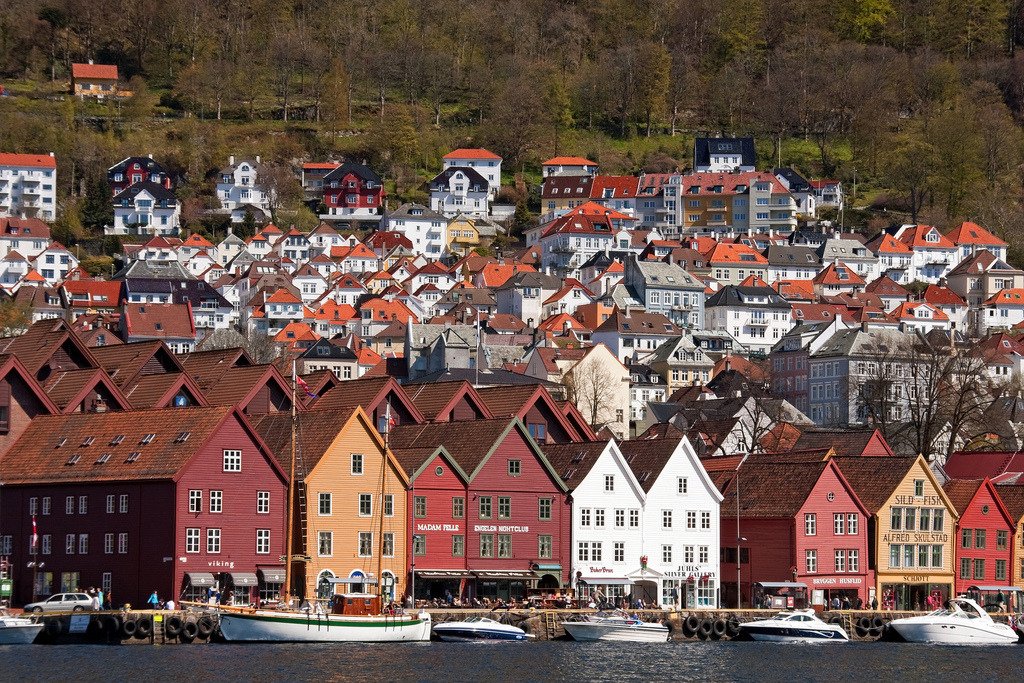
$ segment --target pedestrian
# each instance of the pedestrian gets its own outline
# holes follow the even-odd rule
[[[164,609],[169,611],[173,611],[175,608],[175,603],[173,599],[168,599],[165,603],[164,605]]]
[[[870,605],[872,610],[877,610],[878,606],[877,596],[872,596]]]
[[[104,609],[105,601],[105,597],[103,589],[98,589],[97,593],[99,605],[99,609]]]
[[[100,602],[99,597],[95,589],[91,589],[90,592],[91,601],[90,608],[94,611],[99,611],[101,603]]]
[[[849,596],[844,596],[842,602],[842,610],[850,610],[852,606]]]
[[[147,603],[151,609],[155,610],[159,608],[160,600],[158,596],[158,591],[154,590],[148,599]]]
[[[864,603],[863,599],[859,596],[858,596],[855,602],[855,609],[857,610],[861,610],[863,609]]]

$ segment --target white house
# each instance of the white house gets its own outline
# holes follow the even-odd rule
[[[430,181],[430,209],[450,219],[461,213],[474,217],[488,217],[491,198],[488,180],[473,168],[452,166],[445,169]]]
[[[0,217],[39,218],[46,221],[53,221],[56,216],[56,160],[52,152],[47,155],[29,154],[0,153]]]
[[[993,328],[1002,329],[1007,329],[1024,321],[1024,289],[1003,289],[987,300],[982,305],[982,313],[979,317],[979,334],[988,334]]]
[[[769,286],[749,284],[724,287],[709,297],[705,305],[708,329],[728,332],[738,341],[753,352],[767,354],[771,349],[792,327],[792,305]]]
[[[485,149],[477,148],[460,148],[445,155],[442,160],[442,170],[459,167],[473,169],[487,181],[490,199],[495,199],[501,187],[501,173],[502,157],[495,154]]]
[[[241,159],[236,165],[235,156],[231,155],[227,166],[219,170],[216,193],[223,209],[230,213],[232,223],[243,223],[247,211],[251,212],[255,220],[270,218],[270,198],[265,189],[259,186],[257,180],[260,169],[260,155],[255,156],[255,160]]]
[[[621,451],[645,494],[641,525],[643,544],[640,566],[626,575],[633,581],[634,595],[656,589],[656,602],[663,606],[678,606],[685,609],[718,607],[718,592],[720,585],[720,505],[723,497],[706,472],[686,436],[679,439],[647,439],[626,441],[621,444]]]
[[[416,203],[406,203],[401,205],[394,211],[387,214],[387,229],[401,234],[411,241],[416,252],[435,260],[441,257],[447,244],[447,218],[436,210]]]
[[[175,235],[179,231],[181,207],[173,192],[157,184],[146,181],[131,185],[113,198],[114,222],[112,227],[105,228],[105,233],[119,235],[137,234],[142,235]]]

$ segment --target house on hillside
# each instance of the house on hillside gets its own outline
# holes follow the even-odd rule
[[[0,153],[0,217],[35,218],[51,222],[56,216],[56,160],[52,152],[48,154],[24,154]]]
[[[258,177],[261,167],[261,158],[257,154],[254,159],[239,159],[237,165],[235,155],[230,155],[227,166],[219,170],[216,194],[221,203],[222,209],[230,214],[232,223],[243,223],[248,212],[259,225],[270,219],[270,197],[266,189],[258,184]]]
[[[89,97],[101,100],[107,97],[115,97],[119,98],[130,97],[133,93],[121,87],[117,65],[96,64],[90,59],[87,63],[73,63],[70,85],[70,91],[73,96],[83,99]]]

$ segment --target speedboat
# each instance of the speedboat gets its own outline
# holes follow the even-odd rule
[[[748,622],[739,624],[740,635],[759,641],[794,642],[840,641],[844,642],[849,640],[848,634],[840,625],[827,623],[819,618],[812,609],[784,611],[769,619]]]
[[[447,642],[488,641],[524,641],[530,637],[523,629],[483,617],[469,617],[462,621],[440,623],[433,626],[433,632],[441,640]]]
[[[669,638],[669,628],[663,624],[646,622],[639,618],[620,611],[612,613],[600,613],[586,616],[582,621],[569,621],[561,622],[562,627],[575,641],[667,642]]]
[[[0,645],[31,644],[44,626],[43,622],[36,622],[32,619],[24,617],[17,617],[9,615],[6,611],[0,610]]]
[[[1007,644],[1016,643],[1019,638],[1018,633],[1008,625],[995,622],[983,608],[970,598],[960,597],[949,600],[946,607],[932,612],[926,615],[892,620],[889,625],[900,636],[908,642],[921,643],[966,644]]]

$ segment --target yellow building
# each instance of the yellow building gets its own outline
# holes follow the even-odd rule
[[[1024,590],[1024,485],[1020,484],[1013,485],[1000,485],[995,488],[999,496],[1014,522],[1014,527],[1012,551],[1012,556],[1009,573],[1015,587]]]
[[[385,601],[401,598],[405,591],[407,552],[407,499],[408,479],[363,410],[358,407],[354,409],[309,411],[298,415],[296,433],[296,517],[293,547],[298,559],[294,566],[293,591],[303,596],[324,599],[341,592],[381,592]],[[285,467],[290,464],[291,440],[291,419],[287,414],[267,415],[256,424],[257,429]]]
[[[926,610],[940,606],[954,593],[954,546],[957,512],[922,457],[884,457],[863,456],[834,458],[871,515],[871,560],[875,573],[875,586],[872,597],[877,599],[879,608],[894,610]]]
[[[450,253],[460,255],[467,253],[481,244],[480,235],[474,219],[463,214],[459,214],[448,223],[447,230],[447,248]]]

